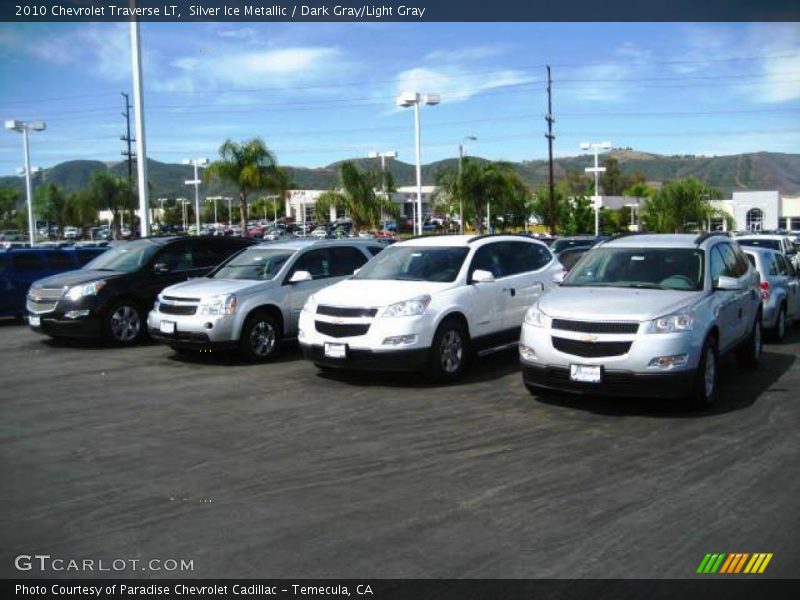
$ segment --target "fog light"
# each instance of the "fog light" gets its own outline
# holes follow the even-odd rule
[[[534,349],[522,344],[519,344],[519,354],[522,359],[532,361],[537,359],[536,353]]]
[[[413,344],[417,341],[417,334],[405,334],[407,335],[392,336],[385,338],[382,343],[384,345],[388,345],[393,346]]]
[[[647,367],[662,369],[668,369],[686,366],[688,359],[688,354],[684,353],[684,354],[673,355],[657,357],[652,359]]]
[[[298,339],[300,340],[304,340],[306,337],[305,333],[303,329],[299,329],[298,334]]]
[[[65,313],[64,317],[68,319],[75,319],[88,316],[91,311],[87,309],[82,310],[72,310]]]
[[[214,326],[214,324],[210,322],[207,322],[204,324],[204,328],[208,330],[212,329]]]

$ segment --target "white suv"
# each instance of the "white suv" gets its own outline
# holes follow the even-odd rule
[[[309,295],[351,275],[374,255],[382,251],[382,246],[373,242],[355,240],[335,241],[309,240],[267,243],[249,247],[219,266],[206,277],[194,279],[171,286],[163,290],[148,317],[148,325],[151,336],[177,350],[210,350],[230,348],[238,349],[243,358],[254,362],[267,360],[274,354],[281,340],[295,336],[298,316]]]
[[[525,311],[564,269],[544,244],[525,237],[509,235],[485,236],[461,236],[424,236],[392,245],[374,258],[353,277],[319,292],[310,297],[300,317],[298,338],[306,357],[322,368],[342,368],[388,370],[426,370],[437,380],[452,380],[462,374],[471,351],[480,354],[517,344]]]

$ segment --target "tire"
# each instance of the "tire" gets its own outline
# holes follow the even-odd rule
[[[146,324],[143,319],[143,311],[135,302],[129,299],[123,299],[114,303],[107,312],[106,321],[106,336],[114,344],[120,346],[132,346],[142,341],[146,333]]]
[[[782,304],[779,309],[774,328],[771,330],[770,334],[774,341],[781,342],[785,339],[787,324],[786,307]]]
[[[462,323],[457,319],[449,318],[440,324],[434,336],[429,356],[427,373],[436,382],[453,382],[463,375],[469,356],[469,342],[466,330]]]
[[[711,335],[706,341],[703,348],[691,394],[688,399],[692,407],[698,409],[708,409],[712,407],[717,399],[718,387],[719,354],[716,339]]]
[[[736,354],[737,360],[740,366],[751,369],[756,367],[760,364],[763,344],[762,319],[760,311],[756,318],[750,333],[747,338],[742,347],[738,349]]]
[[[281,335],[281,331],[277,320],[267,312],[257,312],[247,317],[242,329],[239,345],[239,352],[242,358],[250,362],[264,362],[272,358],[277,352]]]

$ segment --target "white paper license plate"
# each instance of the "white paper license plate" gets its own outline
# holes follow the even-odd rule
[[[601,366],[579,365],[572,364],[570,367],[570,378],[572,381],[592,383],[601,383]]]
[[[160,329],[161,333],[170,334],[174,334],[176,329],[176,323],[171,321],[166,321],[162,320],[160,323]]]
[[[29,322],[29,325],[35,327],[39,327],[41,322],[39,316],[30,315],[28,318]]]
[[[325,357],[333,358],[337,358],[341,359],[346,358],[346,344],[329,343],[325,343],[324,348],[324,353]]]

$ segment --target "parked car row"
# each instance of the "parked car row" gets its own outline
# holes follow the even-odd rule
[[[34,330],[54,336],[103,335],[121,345],[135,343],[147,334],[178,351],[236,350],[250,362],[268,361],[286,340],[297,338],[304,356],[322,370],[356,370],[423,371],[436,381],[450,382],[462,375],[473,358],[518,345],[525,385],[534,393],[547,389],[590,394],[685,397],[699,406],[710,406],[716,397],[719,357],[734,352],[744,366],[756,366],[761,358],[762,326],[781,328],[800,316],[797,273],[779,252],[757,249],[745,251],[726,235],[633,235],[596,243],[567,274],[555,253],[542,242],[518,235],[420,236],[389,246],[367,239],[298,239],[258,244],[242,238],[150,238],[113,248],[80,270],[36,281],[28,295],[29,323]]]

